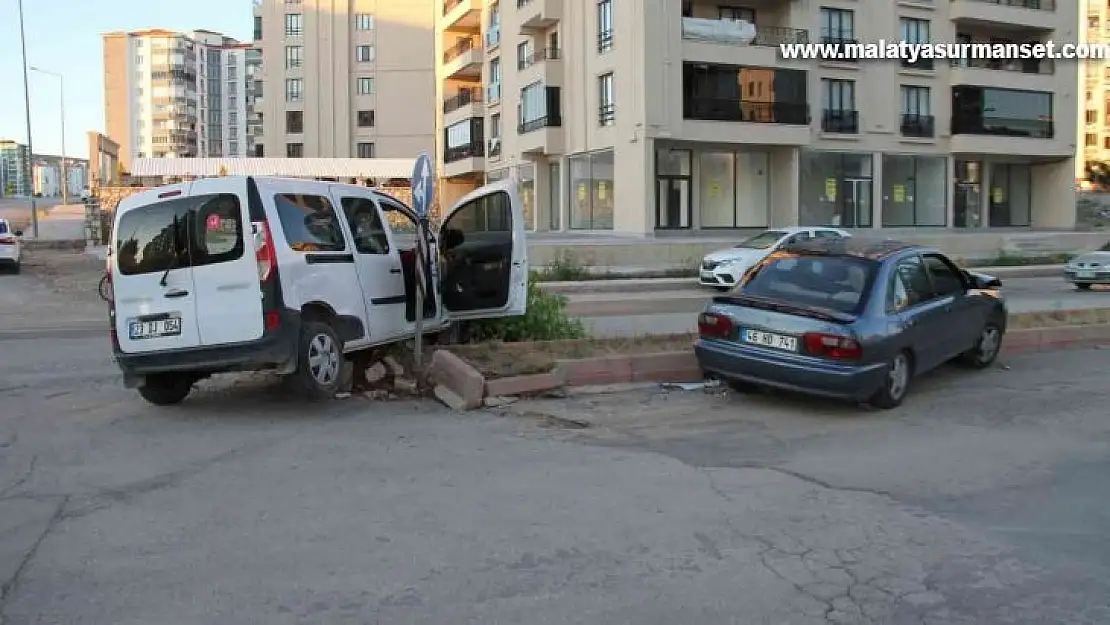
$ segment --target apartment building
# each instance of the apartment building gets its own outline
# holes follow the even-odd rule
[[[1014,227],[1071,228],[1074,224],[1074,185],[1078,63],[1049,61],[923,60],[914,65],[899,61],[783,60],[777,45],[796,42],[991,42],[1076,41],[1079,21],[1077,4],[1058,0],[874,0],[863,7],[855,0],[442,0],[436,30],[442,173],[461,186],[514,175],[520,182],[532,231],[607,231],[644,235],[801,225],[834,225],[850,228],[955,228]]]
[[[1092,59],[1081,62],[1079,89],[1083,96],[1079,103],[1078,145],[1082,146],[1076,165],[1076,178],[1086,178],[1086,166],[1090,163],[1110,163],[1110,64],[1105,60]],[[1110,5],[1100,0],[1080,0],[1080,40],[1092,43],[1110,44]]]
[[[32,185],[28,177],[28,163],[30,155],[26,145],[10,140],[0,140],[0,197],[23,196],[30,195],[32,191]]]
[[[33,188],[35,193],[45,197],[67,196],[69,198],[79,198],[82,191],[88,184],[88,163],[86,159],[65,158],[64,169],[61,156],[36,154],[33,160]],[[63,179],[67,181],[63,194]]]
[[[255,0],[254,13],[255,47],[261,51],[261,82],[255,86],[256,121],[260,123],[261,135],[255,139],[255,155],[271,157],[399,158],[434,151],[436,126],[434,42],[434,9],[441,0],[351,0],[344,2],[319,2],[315,0]]]
[[[246,55],[249,45],[212,31],[179,32],[154,29],[141,31],[104,34],[105,101],[107,135],[120,144],[120,159],[126,169],[135,158],[247,156],[248,151],[246,124]]]

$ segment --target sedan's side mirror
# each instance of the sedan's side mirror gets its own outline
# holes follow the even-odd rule
[[[14,233],[16,237],[23,237],[23,231],[21,230],[16,230]]]
[[[998,278],[994,276],[967,271],[965,269],[964,274],[973,289],[990,290],[998,289],[1002,287],[1002,281]]]

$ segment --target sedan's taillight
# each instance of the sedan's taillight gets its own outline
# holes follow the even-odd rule
[[[698,324],[699,336],[706,338],[731,338],[734,328],[732,321],[729,317],[716,313],[703,313],[699,315]]]
[[[862,349],[859,343],[851,338],[832,334],[820,333],[805,333],[802,338],[805,348],[810,354],[831,359],[844,360],[859,360],[862,356]]]

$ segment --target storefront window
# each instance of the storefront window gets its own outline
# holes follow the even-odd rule
[[[1028,165],[992,164],[990,169],[989,186],[989,217],[988,226],[993,227],[1022,227],[1031,225],[1031,193],[1032,168]]]
[[[561,168],[559,162],[552,162],[549,166],[549,191],[550,195],[549,222],[549,229],[552,231],[557,231],[561,229],[561,212],[562,205],[560,191],[562,187],[561,172]]]
[[[656,229],[686,229],[691,227],[692,207],[692,153],[688,150],[675,150],[663,148],[657,151],[656,170]]]
[[[882,223],[884,227],[945,226],[947,219],[946,158],[942,157],[895,155],[883,155],[883,204]]]
[[[699,166],[698,172],[699,208],[702,228],[742,228],[766,226],[769,207],[769,155],[764,153],[702,152],[698,154]]]
[[[799,205],[799,222],[801,226],[872,227],[872,158],[870,154],[803,150],[801,155]]]
[[[982,195],[981,181],[982,164],[977,161],[956,160],[954,164],[954,226],[961,228],[973,228],[983,226],[982,219],[981,203]]]
[[[534,165],[530,164],[517,165],[518,192],[522,205],[526,230],[532,231],[536,229],[535,212],[535,182]]]
[[[612,149],[590,153],[574,155],[569,158],[570,170],[570,229],[601,230],[613,229],[614,185],[614,154]]]

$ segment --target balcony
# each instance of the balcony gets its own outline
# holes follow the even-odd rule
[[[842,134],[859,134],[859,112],[855,110],[833,109],[824,109],[822,116],[822,130],[827,133]]]
[[[523,58],[518,60],[518,70],[524,70],[538,63],[550,60],[558,60],[562,57],[559,48],[544,48],[546,49],[537,50]]]
[[[563,0],[516,0],[517,8],[521,18],[520,27],[520,34],[529,34],[534,31],[547,29],[559,22],[563,16]]]
[[[521,73],[519,80],[521,84],[531,84],[537,82],[553,86],[563,86],[563,75],[561,59],[561,51],[557,48],[548,48],[535,51],[526,57],[517,61],[518,69]]]
[[[491,49],[500,45],[501,35],[500,25],[491,25],[484,36],[485,45],[487,49]]]
[[[472,39],[460,39],[444,52],[443,61],[444,62],[442,78],[465,77],[475,79],[480,78],[483,58],[481,51],[475,46],[476,42]]]
[[[688,95],[684,99],[684,117],[683,136],[697,141],[737,142],[767,145],[807,145],[811,139],[809,107],[807,103],[751,101],[734,98],[709,97]]]
[[[444,150],[444,174],[448,177],[462,176],[471,173],[485,171],[485,141],[481,136],[468,143],[456,146],[447,146]]]
[[[952,0],[949,10],[950,19],[960,24],[999,25],[1018,26],[1034,30],[1054,30],[1057,26],[1055,16],[1056,0]]]
[[[499,82],[489,84],[486,88],[485,99],[488,104],[492,105],[501,101],[501,83]]]
[[[482,0],[445,0],[442,25],[444,29],[465,30],[476,32],[480,29],[481,22]]]
[[[484,90],[480,87],[469,87],[460,89],[453,95],[445,99],[443,103],[443,122],[445,126],[450,126],[465,119],[481,117],[485,114],[481,107],[484,100]]]
[[[1051,119],[1023,119],[968,115],[962,116],[954,115],[951,122],[951,152],[957,154],[1015,155],[1062,157],[1072,156],[1075,152],[1075,137],[1057,137],[1055,125]]]
[[[774,26],[752,25],[746,22],[683,17],[682,22],[682,41],[683,60],[712,63],[735,64],[739,47],[744,49],[744,63],[770,67],[791,62],[782,60],[778,53],[780,44],[805,43],[809,41],[808,31],[800,29]]]
[[[951,83],[955,85],[971,85],[995,88],[1013,88],[1037,91],[1056,91],[1062,89],[1057,83],[1054,61],[1049,59],[1006,60],[996,59],[955,59],[950,62],[952,66]]]
[[[902,114],[900,124],[901,133],[904,137],[919,138],[931,138],[935,137],[935,117],[930,115],[910,114]]]
[[[521,152],[527,154],[557,154],[562,152],[563,144],[561,109],[561,91],[559,87],[545,86],[545,106],[542,111],[537,111],[526,115],[521,105],[518,105],[517,115],[518,123],[518,142]],[[521,100],[525,100],[523,92]]]

